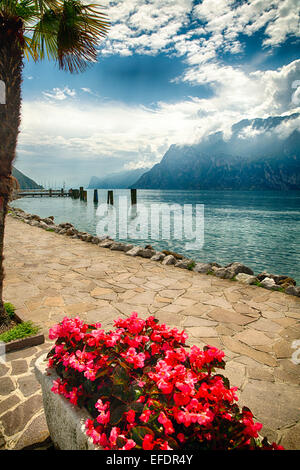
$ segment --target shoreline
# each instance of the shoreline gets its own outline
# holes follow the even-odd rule
[[[173,265],[178,268],[185,269],[219,278],[233,281],[237,281],[245,285],[255,285],[268,290],[277,291],[290,295],[300,297],[300,287],[296,287],[296,281],[288,275],[281,275],[273,274],[263,271],[255,275],[252,269],[239,262],[233,262],[227,265],[223,266],[215,262],[205,263],[199,262],[172,251],[166,250],[159,251],[154,249],[151,245],[140,246],[113,240],[108,236],[98,237],[85,232],[78,231],[71,223],[67,222],[56,225],[53,216],[43,218],[35,214],[30,214],[19,208],[9,206],[8,210],[8,214],[30,225],[35,226],[60,234],[98,245],[103,248],[107,248],[111,250],[124,252],[128,256],[140,256],[167,265]]]
[[[80,239],[60,236],[51,229],[41,231],[33,218],[32,226],[11,215],[6,219],[4,265],[6,275],[4,282],[4,300],[13,302],[16,307],[16,313],[24,320],[31,320],[40,326],[46,337],[50,328],[67,317],[79,316],[86,324],[100,322],[105,331],[109,331],[117,318],[127,318],[135,310],[143,319],[153,314],[161,323],[187,332],[189,346],[196,345],[201,348],[209,344],[225,352],[226,368],[222,372],[232,386],[238,387],[239,404],[250,408],[259,422],[263,423],[262,435],[290,449],[299,449],[300,403],[300,365],[296,342],[300,336],[300,298],[220,278],[170,266],[138,256],[126,256],[124,252],[106,249],[92,243],[82,243]],[[51,346],[47,338],[43,347],[33,347],[18,353],[7,353],[7,363],[1,383],[6,386],[5,407],[0,414],[7,448],[23,447],[26,439],[34,434],[36,440],[41,433],[44,440],[44,417],[40,389],[33,376],[34,356]],[[19,402],[11,401],[10,395],[20,397]],[[20,422],[16,429],[15,424],[17,417]]]

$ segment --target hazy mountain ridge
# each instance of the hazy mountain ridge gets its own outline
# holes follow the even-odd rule
[[[139,177],[149,169],[143,168],[140,169],[123,171],[106,176],[102,178],[99,178],[95,176],[91,177],[88,187],[88,189],[96,189],[100,188],[105,189],[124,189],[128,188],[136,182]]]
[[[198,144],[181,146],[171,145],[159,164],[154,165],[152,169],[142,175],[134,185],[136,188],[147,189],[236,189],[244,190],[273,189],[283,190],[300,189],[300,133],[296,128],[287,138],[280,138],[281,133],[286,130],[279,127],[295,123],[300,116],[298,113],[288,116],[270,117],[266,119],[243,120],[232,126],[232,136],[226,141],[221,132],[210,135]]]
[[[37,184],[35,181],[25,175],[20,171],[13,167],[12,171],[12,175],[17,179],[20,187],[20,189],[42,189],[42,186]]]

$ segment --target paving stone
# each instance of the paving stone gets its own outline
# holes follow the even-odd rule
[[[260,381],[253,381],[246,384],[240,399],[240,405],[249,407],[256,418],[260,422],[274,430],[294,424],[300,420],[300,390],[294,387],[290,387],[285,384]]]
[[[113,290],[109,288],[105,288],[97,287],[91,291],[90,294],[92,297],[96,297],[97,298],[103,296],[104,294],[113,293]]]
[[[28,447],[34,445],[38,443],[43,443],[49,436],[49,432],[44,414],[44,412],[34,418],[26,428],[17,441],[13,448],[15,450],[20,450],[24,448],[24,447]]]
[[[28,369],[27,361],[25,360],[15,360],[14,362],[13,360],[11,364],[12,368],[11,373],[13,376],[16,375],[24,374]]]
[[[6,354],[6,361],[12,361],[16,359],[22,359],[27,357],[31,357],[33,355],[37,352],[37,348],[35,347],[30,347],[20,350],[19,350]]]
[[[42,409],[42,399],[41,395],[36,395],[31,397],[25,401],[19,404],[13,411],[9,411],[2,416],[1,419],[4,430],[5,435],[11,436],[23,430],[26,425],[32,416],[38,411]]]
[[[259,311],[253,308],[252,308],[246,304],[239,302],[241,303],[237,303],[233,304],[233,307],[236,312],[243,314],[245,314],[256,317],[259,317],[260,315]]]
[[[31,374],[20,378],[17,381],[19,388],[25,398],[36,393],[40,388],[40,386],[36,379],[34,375]]]
[[[218,325],[218,323],[214,321],[202,318],[195,317],[191,316],[187,316],[185,319],[183,324],[184,328],[191,327],[214,327]]]
[[[300,423],[299,423],[289,429],[285,430],[282,437],[280,441],[280,443],[285,449],[290,450],[295,450],[295,449],[299,450],[300,434]]]
[[[248,376],[252,379],[274,382],[274,376],[272,372],[272,369],[270,369],[270,371],[265,369],[261,367],[256,367],[250,366],[247,368],[248,374]]]
[[[235,386],[239,388],[241,388],[241,387],[245,380],[246,368],[245,366],[237,362],[233,361],[229,361],[226,365],[224,371],[220,371],[221,375],[222,374],[229,379],[231,387]]]
[[[294,351],[291,346],[291,342],[288,342],[284,340],[282,340],[274,343],[273,347],[273,351],[275,352],[277,358],[291,358]]]
[[[223,344],[230,350],[239,354],[248,356],[256,361],[266,365],[273,366],[273,367],[277,365],[276,359],[269,354],[259,351],[244,344],[239,341],[237,341],[232,338],[228,336],[224,336],[222,339]]]
[[[236,312],[223,309],[224,308],[216,308],[211,311],[208,314],[209,317],[219,322],[224,323],[234,323],[240,325],[245,325],[253,321],[253,318],[250,318],[245,315],[242,315]]]
[[[188,334],[191,335],[196,338],[213,337],[218,337],[218,333],[217,332],[214,328],[210,327],[202,326],[204,327],[200,327],[186,328]]]
[[[16,395],[10,395],[9,397],[5,399],[0,401],[0,415],[7,411],[13,407],[18,403],[20,402],[20,398]]]
[[[281,326],[274,322],[268,319],[262,318],[258,319],[260,320],[254,321],[251,325],[251,327],[261,331],[270,332],[278,332],[281,330]]]
[[[43,303],[44,306],[57,307],[63,307],[65,304],[63,297],[59,296],[57,297],[46,297]]]
[[[1,378],[0,379],[0,395],[4,395],[2,396],[9,395],[14,389],[14,385],[10,377],[3,377]]]
[[[4,376],[5,375],[6,375],[9,370],[10,369],[6,366],[8,365],[3,364],[0,360],[0,377]]]
[[[270,338],[260,331],[249,328],[248,328],[235,335],[234,338],[235,339],[251,346],[260,345],[270,345],[272,344],[272,340],[270,340]]]
[[[177,326],[177,327],[182,325],[184,319],[185,318],[181,315],[176,314],[161,310],[156,313],[155,312],[155,316],[161,323],[165,323],[168,326],[172,325]]]
[[[300,376],[292,373],[290,373],[285,370],[284,370],[277,367],[274,370],[274,377],[280,381],[287,383],[296,384],[300,384]]]

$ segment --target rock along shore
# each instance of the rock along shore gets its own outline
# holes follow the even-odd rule
[[[103,248],[107,248],[111,250],[124,252],[127,256],[148,258],[154,261],[160,262],[165,265],[173,265],[178,268],[191,270],[195,272],[211,275],[221,278],[240,282],[247,285],[256,285],[271,290],[283,292],[289,295],[300,297],[300,287],[296,285],[296,281],[292,278],[286,275],[282,275],[272,274],[264,271],[255,275],[253,271],[248,267],[238,262],[234,262],[224,266],[214,262],[207,263],[197,262],[192,259],[186,258],[182,255],[167,250],[157,251],[149,244],[144,247],[116,241],[107,236],[100,237],[94,236],[86,232],[79,231],[69,222],[55,224],[53,215],[42,219],[39,215],[27,213],[21,209],[17,208],[9,207],[9,214],[27,224],[60,234],[98,245]]]

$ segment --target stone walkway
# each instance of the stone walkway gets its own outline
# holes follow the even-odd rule
[[[240,405],[246,405],[252,410],[257,420],[263,423],[262,435],[266,435],[269,440],[279,442],[289,449],[300,449],[300,367],[291,360],[295,351],[292,347],[293,341],[300,340],[300,299],[280,292],[269,291],[256,286],[245,286],[240,283],[161,264],[141,257],[130,257],[122,253],[30,226],[8,216],[6,229],[5,252],[6,277],[4,294],[5,298],[17,307],[17,314],[23,319],[39,324],[46,337],[50,327],[64,317],[78,315],[87,322],[100,321],[105,328],[112,326],[115,318],[128,315],[135,310],[142,318],[154,313],[161,322],[186,329],[190,338],[189,343],[201,346],[208,344],[221,348],[226,353],[226,369],[224,373],[230,380],[231,385],[239,387]],[[51,345],[49,341],[43,345],[8,354],[6,363],[0,366],[0,448],[19,449],[47,439],[48,434],[43,412],[40,388],[34,377],[32,366],[36,358]]]

